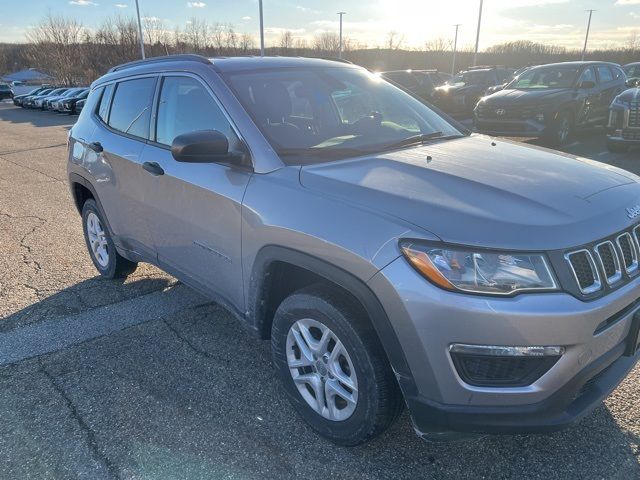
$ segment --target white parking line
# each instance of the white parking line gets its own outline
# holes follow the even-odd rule
[[[14,330],[0,335],[0,365],[6,365],[59,350],[139,324],[167,316],[191,307],[208,303],[209,301],[185,285],[179,284],[162,291],[158,291],[129,300],[105,306],[60,319],[53,319]]]

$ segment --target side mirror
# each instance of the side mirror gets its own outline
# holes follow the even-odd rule
[[[590,81],[586,80],[581,83],[579,87],[581,89],[591,89],[595,87],[596,85],[597,84],[593,81]]]
[[[180,162],[195,163],[209,163],[234,161],[243,155],[235,153],[229,151],[229,145],[227,137],[222,133],[216,130],[202,130],[187,133],[177,136],[173,141],[171,147],[171,153],[175,160]]]

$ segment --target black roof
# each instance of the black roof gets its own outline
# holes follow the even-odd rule
[[[619,66],[616,64],[611,62],[599,61],[572,61],[568,62],[561,62],[548,64],[538,65],[530,68],[535,68],[548,67],[561,67],[565,66],[572,67],[579,67],[591,65],[600,65],[607,64],[605,65]]]

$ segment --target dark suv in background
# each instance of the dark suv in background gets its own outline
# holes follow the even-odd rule
[[[434,104],[447,113],[457,117],[471,117],[474,108],[480,99],[484,96],[487,89],[493,86],[500,85],[512,77],[514,70],[503,66],[478,66],[457,74],[443,85],[435,89],[433,100]]]
[[[13,96],[13,91],[9,85],[7,84],[0,84],[0,100],[8,99],[12,99],[14,95]]]
[[[452,75],[434,70],[401,70],[382,72],[382,77],[400,86],[413,94],[422,98],[428,101],[433,101],[434,92],[436,88],[444,84],[452,78]]]
[[[567,143],[575,129],[605,124],[608,117],[608,111],[611,101],[626,88],[626,75],[619,66],[611,63],[597,62],[567,62],[533,67],[523,72],[502,90],[483,98],[475,108],[474,129],[480,133],[497,136],[542,137],[549,146],[559,146]]]
[[[611,152],[621,153],[625,152],[632,146],[640,146],[640,83],[636,77],[627,81],[630,85],[636,85],[626,90],[616,97],[614,99],[609,108],[609,119],[607,127],[607,147]],[[640,76],[640,64],[638,64],[638,73]]]

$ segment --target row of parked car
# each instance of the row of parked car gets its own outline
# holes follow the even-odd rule
[[[475,67],[452,76],[433,70],[412,70],[383,72],[382,76],[438,107],[455,118],[473,118],[474,131],[494,136],[531,137],[542,138],[547,145],[557,147],[567,143],[578,129],[603,125],[607,127],[607,145],[612,152],[626,151],[631,145],[640,143],[640,62],[622,66],[611,63],[590,61],[586,62],[567,62],[527,67],[516,70],[501,66],[485,66]]]
[[[59,88],[48,86],[43,86],[37,88],[26,94],[14,96],[13,103],[17,106],[34,109],[47,110],[60,113],[66,113],[72,115],[80,113],[84,105],[90,91],[89,87],[63,87]]]

